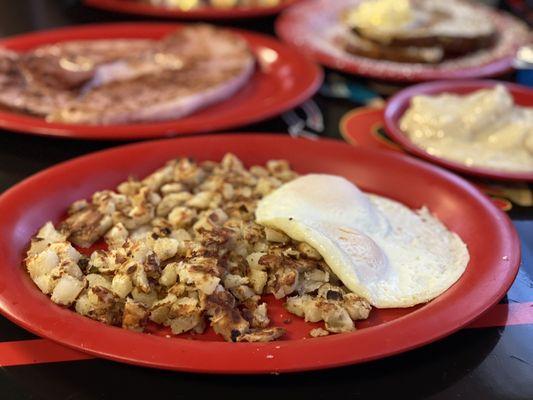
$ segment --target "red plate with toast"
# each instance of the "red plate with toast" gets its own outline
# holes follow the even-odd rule
[[[512,70],[512,62],[517,49],[527,42],[528,33],[526,27],[515,18],[495,11],[485,6],[467,3],[474,8],[473,13],[482,15],[493,24],[498,39],[492,47],[466,56],[448,60],[435,64],[426,64],[414,62],[385,61],[383,57],[371,58],[346,52],[339,43],[345,39],[349,31],[348,27],[343,24],[342,19],[346,12],[358,6],[363,0],[318,0],[299,3],[282,13],[276,22],[276,32],[280,38],[308,54],[325,66],[348,73],[385,81],[412,82],[445,79],[456,79],[475,78],[499,75]]]
[[[89,6],[109,11],[131,14],[164,18],[187,19],[220,20],[241,19],[266,16],[273,15],[278,13],[301,0],[281,0],[279,4],[274,6],[254,7],[240,7],[220,8],[204,6],[187,10],[182,10],[177,7],[166,7],[153,5],[146,2],[131,0],[84,0],[84,3]]]
[[[500,300],[514,280],[520,262],[520,248],[517,235],[508,217],[494,206],[491,201],[463,179],[444,170],[402,154],[355,147],[333,140],[311,140],[278,135],[255,134],[203,136],[140,143],[95,153],[63,163],[39,173],[12,188],[0,196],[0,234],[4,239],[0,244],[0,272],[3,277],[0,287],[0,311],[10,320],[40,336],[93,355],[142,366],[192,372],[257,374],[302,371],[348,365],[386,357],[430,343],[454,332],[475,319]],[[21,264],[30,239],[47,220],[57,222],[74,200],[90,196],[94,191],[112,187],[130,176],[143,177],[173,157],[186,156],[200,160],[220,160],[226,152],[234,152],[247,166],[262,164],[271,159],[287,159],[298,173],[320,172],[344,176],[365,190],[389,197],[415,209],[425,205],[448,227],[460,235],[470,251],[470,261],[463,276],[445,293],[425,305],[406,309],[373,310],[369,319],[356,324],[356,332],[312,338],[306,335],[313,326],[286,312],[280,303],[268,298],[269,312],[274,324],[281,324],[289,331],[282,340],[268,343],[228,343],[210,333],[196,336],[194,341],[189,336],[165,337],[157,333],[143,334],[105,325],[56,305],[35,286]]]
[[[234,31],[246,40],[254,53],[256,60],[255,71],[251,77],[237,93],[225,100],[179,119],[157,122],[151,122],[114,125],[100,125],[51,123],[41,118],[7,110],[0,110],[0,128],[25,133],[81,139],[106,140],[123,140],[162,137],[228,129],[260,121],[274,116],[298,105],[314,94],[322,81],[322,72],[320,68],[293,49],[267,36],[243,31]],[[113,24],[81,26],[64,28],[27,34],[1,40],[0,45],[14,51],[23,52],[42,45],[74,40],[120,39],[125,38],[150,39],[158,39],[187,25],[179,24],[121,23]]]
[[[513,97],[515,104],[523,106],[531,106],[533,102],[533,90],[529,88],[515,84],[488,80],[468,80],[466,81],[445,81],[426,83],[412,86],[403,90],[394,96],[388,101],[385,111],[385,124],[387,132],[391,138],[409,152],[434,163],[461,173],[482,178],[512,181],[533,181],[533,173],[525,172],[502,171],[479,167],[471,167],[435,156],[428,153],[423,149],[412,143],[399,127],[399,122],[405,111],[409,106],[411,97],[418,95],[436,95],[446,92],[456,94],[465,94],[482,89],[493,87],[497,84],[505,85]]]

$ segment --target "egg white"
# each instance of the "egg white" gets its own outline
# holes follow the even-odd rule
[[[380,308],[408,307],[431,300],[441,294],[456,282],[465,270],[469,260],[467,247],[457,234],[450,231],[424,207],[415,212],[395,201],[374,195],[367,195],[346,179],[334,175],[310,174],[296,179],[283,185],[260,201],[256,213],[256,221],[260,224],[282,231],[294,240],[306,242],[318,251],[332,270],[349,290],[365,298],[374,306]]]

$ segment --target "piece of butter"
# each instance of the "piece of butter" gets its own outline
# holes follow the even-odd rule
[[[362,2],[358,7],[348,12],[346,16],[346,21],[348,25],[362,29],[369,29],[378,28],[387,30],[400,27],[410,22],[413,17],[412,9],[409,0],[368,0]]]

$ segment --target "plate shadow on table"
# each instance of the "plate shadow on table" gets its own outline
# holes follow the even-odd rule
[[[69,138],[49,137],[21,134],[0,129],[0,194],[23,179],[46,168],[67,160],[93,152],[131,143],[134,141],[78,140]],[[284,132],[288,128],[280,118],[276,117],[262,122],[235,129],[226,130],[231,133],[246,132]],[[178,135],[182,137],[204,135],[204,133],[189,135]]]
[[[218,398],[223,393],[234,399],[266,399],[283,398],[284,391],[292,393],[291,398],[320,399],[349,398],[383,398],[400,394],[410,399],[427,398],[439,393],[454,385],[478,367],[492,351],[501,338],[504,329],[467,329],[424,348],[384,360],[359,365],[305,373],[258,376],[229,376],[180,373],[129,366],[103,360],[94,360],[33,366],[4,368],[2,388],[8,386],[14,395],[9,399],[18,399],[16,392],[24,392],[20,398],[30,395],[40,399],[89,399],[150,398],[159,391],[163,393],[175,393],[175,398]]]

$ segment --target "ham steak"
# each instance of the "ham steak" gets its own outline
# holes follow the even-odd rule
[[[246,42],[234,33],[207,25],[193,25],[173,33],[159,41],[130,39],[84,41],[75,41],[43,46],[25,54],[20,54],[0,49],[0,104],[9,108],[43,117],[52,122],[88,124],[113,124],[163,120],[180,118],[208,105],[221,101],[233,95],[248,81],[254,70],[254,58]]]

